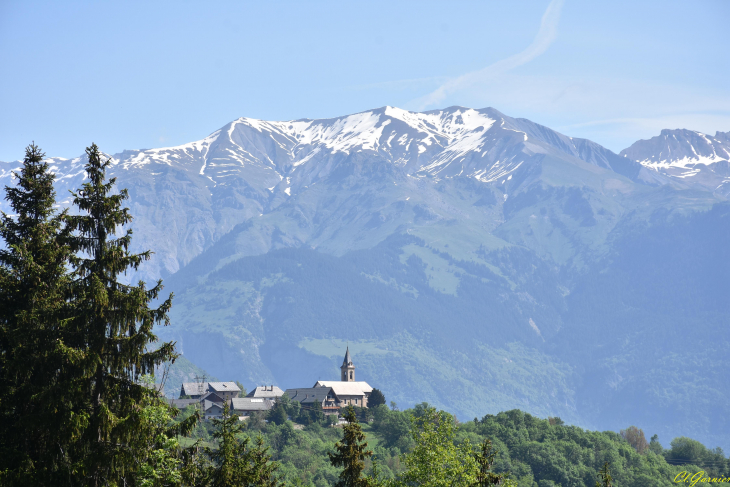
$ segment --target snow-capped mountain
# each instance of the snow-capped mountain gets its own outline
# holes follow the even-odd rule
[[[590,166],[627,181],[619,184],[660,185],[672,180],[626,157],[621,157],[589,140],[568,137],[529,120],[511,118],[492,108],[478,110],[460,107],[416,113],[390,106],[346,116],[319,120],[267,121],[245,118],[235,120],[201,140],[174,147],[126,151],[111,155],[111,175],[117,177],[120,186],[128,188],[138,248],[153,248],[157,253],[140,278],[153,279],[173,273],[241,223],[256,230],[245,238],[245,255],[264,253],[274,246],[306,245],[339,253],[358,245],[375,244],[399,227],[413,221],[433,223],[458,218],[485,219],[484,228],[495,229],[504,218],[502,203],[549,175],[549,184],[565,180],[567,185],[597,185]],[[68,191],[78,188],[83,181],[85,157],[69,159],[55,158],[48,160],[57,174],[57,198],[63,207],[71,203]],[[485,201],[499,200],[495,215],[472,215],[455,200],[450,203],[435,189],[447,181],[467,183],[483,211]],[[10,172],[20,164],[0,163],[0,184],[11,184]],[[378,195],[368,204],[353,195]],[[606,190],[599,187],[591,194],[600,195]],[[405,208],[391,205],[405,201]],[[584,216],[590,221],[590,206]],[[0,207],[7,211],[6,201]]]
[[[296,178],[302,183],[309,184],[326,175],[333,166],[321,161],[345,157],[357,152],[377,157],[404,169],[407,174],[418,177],[430,176],[437,178],[460,176],[471,177],[483,182],[492,182],[510,174],[521,166],[529,156],[558,152],[604,167],[627,173],[634,177],[642,167],[621,160],[614,154],[598,145],[582,139],[572,139],[527,120],[510,118],[493,109],[478,110],[456,107],[443,110],[415,113],[392,107],[383,108],[333,119],[272,122],[243,118],[236,120],[196,145],[210,147],[201,170],[216,181],[215,168],[223,161],[234,161],[243,165],[272,171],[281,180],[298,172]],[[169,149],[149,156],[165,155],[167,151],[192,150],[192,145]]]
[[[727,197],[730,193],[730,132],[718,132],[713,136],[690,130],[682,129],[672,130],[664,129],[660,135],[647,140],[640,140],[621,152],[621,156],[640,162],[643,166],[674,179],[682,181],[692,186],[705,189]]]
[[[117,170],[130,170],[156,163],[194,170],[215,184],[223,183],[231,176],[245,174],[248,184],[272,184],[298,172],[307,174],[298,178],[309,183],[329,173],[328,168],[317,166],[324,159],[343,157],[360,152],[378,156],[416,177],[432,176],[438,178],[460,176],[471,177],[483,182],[494,182],[518,169],[528,156],[558,152],[635,178],[641,167],[621,159],[606,149],[590,141],[570,138],[528,120],[510,118],[491,108],[479,110],[456,107],[443,110],[415,113],[392,107],[384,108],[332,119],[273,122],[244,118],[233,121],[204,139],[176,147],[128,151],[110,156]],[[81,174],[84,158],[71,159],[51,158],[60,178],[73,178]]]

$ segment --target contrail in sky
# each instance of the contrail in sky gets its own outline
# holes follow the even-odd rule
[[[557,27],[560,17],[560,13],[564,0],[552,0],[548,6],[542,18],[540,28],[533,42],[522,52],[494,63],[480,70],[462,75],[445,83],[435,90],[414,102],[418,110],[423,110],[430,106],[438,104],[450,94],[487,79],[497,76],[524,64],[530,61],[545,52],[555,39],[557,35]]]

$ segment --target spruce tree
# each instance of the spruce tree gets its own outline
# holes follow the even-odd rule
[[[502,485],[507,477],[507,474],[496,474],[491,470],[497,453],[489,439],[485,439],[481,444],[480,448],[474,455],[477,467],[476,480],[473,487],[484,487],[492,485]]]
[[[358,422],[353,408],[351,406],[346,409],[345,418],[348,424],[343,427],[343,439],[335,444],[336,453],[328,453],[332,465],[336,467],[344,467],[339,477],[336,487],[368,487],[371,483],[368,478],[362,478],[361,475],[365,467],[364,459],[372,455],[372,451],[366,450],[367,446],[365,441],[365,436]]]
[[[74,195],[73,202],[81,214],[68,217],[70,230],[74,232],[70,242],[72,250],[77,253],[72,259],[74,270],[71,293],[72,315],[69,324],[74,340],[66,345],[76,352],[64,397],[69,403],[74,404],[85,419],[83,431],[72,452],[76,473],[81,483],[92,486],[129,484],[135,472],[135,454],[131,445],[143,443],[139,437],[145,435],[140,407],[155,391],[142,385],[139,380],[142,375],[154,373],[155,367],[176,357],[173,343],[167,342],[154,348],[157,338],[153,332],[153,325],[170,323],[167,314],[171,304],[172,294],[154,309],[150,304],[157,299],[162,289],[161,280],[149,289],[141,280],[137,285],[123,284],[119,279],[121,274],[138,269],[139,265],[150,258],[150,251],[135,254],[130,252],[132,232],[130,228],[117,237],[117,232],[133,221],[128,209],[121,206],[129,196],[124,188],[115,194],[115,178],[107,180],[105,175],[111,160],[102,161],[103,155],[93,143],[86,151],[88,161],[85,167],[88,180]]]
[[[228,401],[224,406],[222,419],[213,419],[213,424],[216,429],[212,437],[218,441],[218,449],[207,451],[215,465],[210,474],[211,487],[279,487],[280,483],[274,474],[280,465],[270,461],[270,457],[261,437],[258,437],[254,447],[250,447],[250,437],[238,438],[243,428],[237,416],[231,413]]]
[[[71,251],[64,243],[68,233],[63,226],[65,212],[59,213],[54,210],[55,194],[53,187],[54,178],[41,150],[34,144],[28,146],[20,173],[15,173],[16,186],[4,188],[14,215],[1,214],[0,219],[0,235],[6,248],[0,249],[0,485],[58,485],[68,474],[65,456],[68,444],[74,439],[79,423],[73,416],[68,405],[59,400],[53,393],[59,385],[61,369],[68,358],[64,350],[65,323],[62,318],[65,309],[69,277],[66,270]]]
[[[610,466],[609,462],[605,462],[598,475],[600,482],[598,481],[596,482],[595,487],[613,487],[613,478],[610,473]]]
[[[373,389],[367,401],[368,408],[373,409],[380,405],[385,405],[386,403],[385,397],[382,392],[378,389]]]

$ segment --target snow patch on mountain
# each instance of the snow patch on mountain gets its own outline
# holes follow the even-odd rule
[[[679,168],[687,171],[682,175],[691,175],[698,174],[701,170],[696,166],[701,165],[709,166],[710,165],[727,159],[720,158],[715,154],[714,156],[708,157],[697,155],[692,157],[686,156],[680,159],[670,159],[656,160],[648,159],[637,161],[644,166],[657,171],[665,170],[671,168]]]

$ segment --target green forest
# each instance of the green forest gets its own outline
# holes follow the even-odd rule
[[[730,475],[730,461],[719,448],[709,449],[693,439],[683,437],[675,438],[664,448],[656,437],[647,440],[639,427],[629,427],[619,432],[595,432],[564,424],[560,418],[539,419],[517,409],[460,423],[451,415],[423,403],[401,412],[396,406],[379,405],[370,409],[356,409],[356,415],[372,456],[364,460],[364,474],[372,477],[375,469],[381,485],[493,485],[455,481],[454,477],[409,483],[401,478],[414,463],[413,455],[426,443],[423,433],[423,423],[426,418],[434,424],[442,421],[448,424],[437,436],[443,451],[428,445],[441,465],[449,465],[449,451],[453,454],[453,464],[463,461],[477,452],[487,439],[495,454],[489,471],[502,476],[500,483],[527,487],[562,486],[594,486],[599,479],[601,468],[608,462],[614,486],[669,486],[685,478],[682,473],[687,472],[692,476],[704,471],[704,478],[727,479]],[[261,437],[270,449],[272,460],[279,463],[278,475],[289,485],[333,486],[337,484],[342,469],[331,466],[328,456],[343,436],[342,428],[332,428],[321,413],[318,420],[302,415],[299,404],[284,401],[267,415],[253,416],[242,429],[240,437],[254,439]],[[212,442],[215,428],[211,423],[201,423],[186,441]],[[278,408],[287,410],[290,420],[276,418]],[[179,420],[192,414],[192,409],[181,413]]]
[[[674,438],[666,449],[654,435],[649,442],[641,429],[633,426],[619,432],[592,432],[564,424],[560,418],[540,419],[516,410],[459,423],[455,416],[423,403],[402,412],[394,403],[342,410],[343,425],[321,411],[281,398],[270,412],[241,421],[226,408],[222,418],[203,422],[197,409],[176,410],[162,396],[153,371],[179,358],[173,342],[161,342],[155,333],[168,324],[173,295],[164,295],[162,282],[125,284],[123,275],[148,261],[152,252],[130,253],[132,234],[128,227],[133,217],[123,205],[129,194],[105,176],[109,164],[95,144],[86,149],[88,182],[73,193],[73,210],[57,210],[54,177],[39,147],[30,145],[14,186],[4,190],[14,214],[0,216],[0,425],[0,485],[109,486],[479,486],[490,485],[549,486],[647,486],[729,480],[730,463],[721,449],[711,450],[689,438]]]

